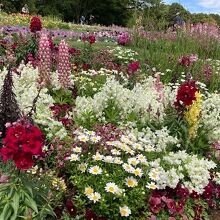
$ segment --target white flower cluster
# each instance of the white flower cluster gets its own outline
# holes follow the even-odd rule
[[[29,113],[32,107],[33,101],[37,95],[39,90],[37,82],[38,76],[38,70],[33,68],[30,64],[25,65],[21,64],[17,70],[20,74],[13,73],[14,92],[15,92],[17,101],[21,111],[25,113]],[[61,122],[55,121],[52,116],[52,113],[49,108],[54,102],[53,98],[46,92],[48,92],[47,88],[42,88],[38,99],[36,105],[36,114],[34,114],[34,119],[36,123],[40,124],[45,126],[47,131],[47,136],[50,137],[54,136],[62,138],[66,135],[66,131]],[[0,88],[2,87],[4,80],[5,76],[7,73],[7,69],[5,69],[1,72],[0,83]]]
[[[154,86],[155,80],[153,77],[148,77],[142,84],[138,84],[131,90],[124,87],[117,81],[112,77],[108,78],[105,84],[98,93],[95,94],[93,98],[89,97],[77,97],[76,102],[76,107],[75,109],[76,117],[83,119],[84,116],[90,114],[90,116],[95,117],[101,122],[106,122],[105,114],[105,110],[111,105],[115,109],[119,110],[120,118],[125,121],[129,115],[134,114],[143,122],[149,121],[153,120],[162,121],[165,115],[165,108],[172,102],[174,97],[170,88],[165,86],[165,91],[163,95],[163,100],[160,99],[160,94]],[[87,120],[86,118],[83,120]]]
[[[110,49],[109,52],[115,56],[113,57],[115,57],[122,62],[126,64],[127,64],[133,61],[137,60],[138,53],[130,49],[123,47],[118,46],[113,49]]]
[[[220,94],[216,93],[212,93],[214,94],[209,94],[209,96],[203,101],[202,105],[201,122],[207,130],[208,132],[207,134],[209,138],[210,142],[220,142],[220,100]]]
[[[189,189],[191,193],[193,190],[199,194],[203,193],[205,187],[208,185],[210,177],[210,170],[215,168],[216,164],[212,161],[203,158],[199,159],[196,155],[189,155],[184,151],[180,151],[176,153],[171,152],[160,161],[161,166],[168,163],[169,165],[168,167],[172,166],[172,169],[167,170],[161,167],[158,167],[159,173],[159,177],[157,181],[156,181],[158,188],[163,189],[167,186],[172,187],[170,188],[175,188],[179,181],[181,180],[184,186]]]
[[[166,150],[167,146],[170,145],[178,144],[178,139],[169,135],[169,131],[166,126],[160,130],[153,131],[148,127],[139,132],[138,132],[134,130],[132,131],[135,135],[140,145],[145,146],[145,150],[148,151],[153,151],[160,152]]]

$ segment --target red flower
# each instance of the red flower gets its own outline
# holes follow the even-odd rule
[[[96,42],[96,39],[94,35],[90,35],[88,38],[88,42],[91,44],[92,44]]]
[[[149,200],[150,209],[152,212],[158,214],[156,213],[160,213],[159,212],[164,205],[162,203],[161,198],[156,197],[152,197],[152,195]]]
[[[138,61],[137,61],[130,63],[128,66],[128,73],[132,74],[136,72],[140,67],[140,65]]]
[[[190,195],[191,198],[195,200],[195,199],[199,199],[200,197],[198,193],[194,191],[192,191],[192,193]]]
[[[32,17],[32,18],[30,22],[30,31],[34,33],[38,31],[41,31],[42,27],[42,23],[40,18],[36,16]]]
[[[195,84],[195,81],[188,81],[180,85],[180,86],[177,93],[176,102],[174,103],[177,108],[179,108],[189,106],[193,103],[194,100],[196,100],[195,94],[198,90]]]
[[[83,70],[86,71],[90,68],[90,64],[86,63],[84,63],[82,67]]]
[[[0,149],[0,154],[2,158],[2,159],[4,162],[8,161],[8,160],[13,158],[14,154],[15,154],[18,152],[16,151],[12,148],[11,148],[4,147]]]
[[[71,217],[72,215],[72,217],[76,216],[77,211],[76,208],[73,203],[72,200],[68,199],[67,198],[65,205],[67,210]]]
[[[18,152],[14,155],[13,159],[15,163],[16,167],[22,170],[26,170],[30,168],[34,165],[34,161],[32,159],[32,155],[31,153],[19,152]]]
[[[176,211],[176,202],[172,199],[167,198],[164,196],[163,195],[162,199],[166,204],[170,214],[174,214]]]
[[[7,133],[6,131],[6,136],[3,140],[4,147],[0,150],[0,154],[2,158],[3,161],[7,161],[9,159],[13,159],[15,164],[17,168],[26,170],[33,166],[34,162],[32,159],[33,156],[38,156],[42,154],[43,140],[43,135],[41,131],[36,127],[24,120],[23,120],[8,128]]]
[[[97,220],[97,216],[91,209],[87,209],[85,215],[86,220]]]
[[[180,185],[182,184],[178,184],[176,188],[176,195],[177,195],[182,198],[185,198],[189,196],[189,190],[186,188],[182,186]]]

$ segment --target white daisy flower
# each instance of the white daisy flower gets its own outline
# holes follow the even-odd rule
[[[141,177],[143,174],[143,172],[141,168],[136,168],[131,172],[136,176],[137,176]]]
[[[80,159],[78,154],[71,154],[68,158],[71,162],[74,161],[79,161]]]
[[[149,189],[153,189],[153,190],[157,188],[156,184],[153,182],[149,183],[145,186]]]
[[[102,173],[102,169],[98,166],[96,165],[97,166],[90,167],[89,172],[90,173],[94,175],[98,175]]]
[[[112,149],[111,152],[113,155],[121,155],[121,154],[120,150],[114,149]]]
[[[135,168],[130,165],[131,164],[124,163],[122,166],[126,172],[133,173],[134,169]]]
[[[132,188],[137,186],[138,185],[138,181],[134,178],[132,177],[128,177],[127,179],[126,177],[125,183],[128,187]]]
[[[99,136],[91,136],[90,139],[93,143],[96,143],[100,141],[101,139],[101,137]]]
[[[131,214],[131,210],[126,206],[122,206],[124,207],[119,207],[120,215],[123,217],[127,217]]]
[[[119,194],[120,190],[118,186],[114,183],[112,182],[108,182],[110,183],[107,183],[105,187],[105,191],[108,192],[115,194]]]
[[[81,153],[82,152],[82,148],[80,147],[75,147],[74,149],[73,147],[73,152],[77,153]]]
[[[86,170],[88,165],[87,163],[81,163],[81,165],[80,163],[78,167],[79,169],[83,174]]]
[[[83,142],[87,142],[89,139],[89,137],[85,135],[79,135],[78,138],[79,141]]]
[[[93,192],[94,194],[94,189],[91,187],[89,186],[85,188],[84,193],[87,197],[88,196],[92,194]]]
[[[139,164],[138,158],[137,160],[135,157],[133,157],[128,159],[128,164],[130,164],[134,166],[137,166],[135,165]]]
[[[113,163],[114,159],[112,156],[105,156],[107,157],[103,157],[103,161],[107,163]]]
[[[92,156],[93,160],[98,161],[102,160],[104,156],[102,155],[98,152],[96,152],[96,154]]]
[[[101,197],[100,193],[96,192],[91,194],[88,196],[89,199],[95,203],[99,201],[101,198]]]

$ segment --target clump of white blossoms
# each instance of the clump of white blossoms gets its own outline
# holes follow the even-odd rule
[[[39,90],[37,81],[39,77],[38,76],[38,69],[33,68],[30,64],[25,65],[21,64],[17,70],[20,74],[13,73],[14,90],[18,104],[22,112],[29,113],[32,107],[33,101],[37,95]],[[67,133],[64,127],[61,122],[54,120],[50,107],[54,102],[53,98],[48,93],[48,88],[42,88],[38,99],[36,103],[36,114],[34,114],[34,121],[39,124],[44,125],[47,132],[47,137],[53,137],[55,136],[61,138],[61,139],[65,137]],[[2,87],[5,76],[8,73],[6,68],[0,72],[1,75],[0,80],[0,88]]]
[[[201,120],[201,124],[203,124],[207,130],[208,133],[207,134],[209,138],[210,142],[219,142],[220,144],[220,106],[220,94],[216,93],[212,93],[214,94],[209,94],[208,98],[203,101],[202,105]]]
[[[116,81],[114,77],[109,77],[104,85],[99,92],[95,94],[93,98],[91,97],[77,97],[76,102],[75,115],[82,120],[86,121],[88,119],[85,117],[92,117],[96,119],[101,122],[106,122],[105,110],[110,106],[119,111],[120,119],[125,120],[129,118],[129,115],[133,114],[143,122],[155,120],[162,121],[165,116],[165,109],[169,104],[173,103],[175,95],[174,95],[169,86],[164,86],[163,98],[161,98],[161,93],[158,92],[154,85],[156,79],[152,77],[148,77],[143,83],[136,84],[134,88],[130,90],[126,88],[117,81]]]
[[[159,172],[159,177],[156,181],[157,187],[160,189],[165,189],[166,185],[172,188],[175,188],[180,180],[181,180],[184,186],[188,188],[191,193],[193,190],[199,194],[203,193],[205,187],[208,185],[210,177],[210,170],[215,168],[216,164],[212,161],[203,158],[199,159],[196,155],[189,155],[184,151],[180,151],[176,153],[171,152],[166,156],[160,162],[161,167],[158,168]],[[166,170],[166,168],[163,168],[163,164],[168,164],[173,168]]]
[[[138,53],[130,49],[123,47],[118,46],[113,49],[110,49],[109,52],[120,61],[126,64],[128,64],[130,62],[137,60]]]

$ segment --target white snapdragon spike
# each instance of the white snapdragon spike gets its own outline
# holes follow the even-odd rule
[[[202,106],[201,118],[201,122],[207,130],[207,134],[210,141],[213,142],[220,142],[220,107],[219,109],[220,103],[220,94],[214,93],[212,94],[210,94],[208,98],[203,101]]]
[[[122,206],[124,207],[119,207],[120,215],[123,217],[129,217],[130,214],[131,216],[131,211],[128,206]]]
[[[95,94],[93,98],[89,97],[77,97],[76,102],[75,115],[82,120],[86,120],[86,117],[93,117],[100,121],[105,122],[104,114],[104,110],[108,108],[109,102],[114,102],[115,108],[119,109],[119,113],[121,120],[125,119],[132,113],[138,116],[142,122],[157,120],[162,121],[165,116],[165,108],[176,99],[169,100],[177,94],[171,95],[172,92],[169,86],[164,86],[165,90],[170,92],[164,93],[163,100],[158,100],[160,96],[158,92],[154,87],[155,79],[152,77],[147,78],[142,84],[138,84],[131,90],[127,89],[112,77],[109,77],[106,82],[99,92]]]
[[[39,89],[37,81],[39,77],[38,69],[33,68],[31,64],[26,64],[28,65],[21,64],[18,68],[19,75],[15,73],[13,74],[14,90],[18,104],[22,112],[29,113],[32,107],[33,101],[37,94]],[[33,116],[35,122],[42,125],[46,127],[45,129],[47,134],[47,137],[50,138],[54,137],[62,139],[68,134],[62,123],[55,120],[50,109],[50,108],[55,102],[52,97],[48,93],[47,88],[42,88],[40,92],[40,96],[39,97],[36,104],[36,112]],[[0,80],[0,87],[2,87],[5,76],[7,74],[7,70],[5,68],[0,74],[1,75]]]

